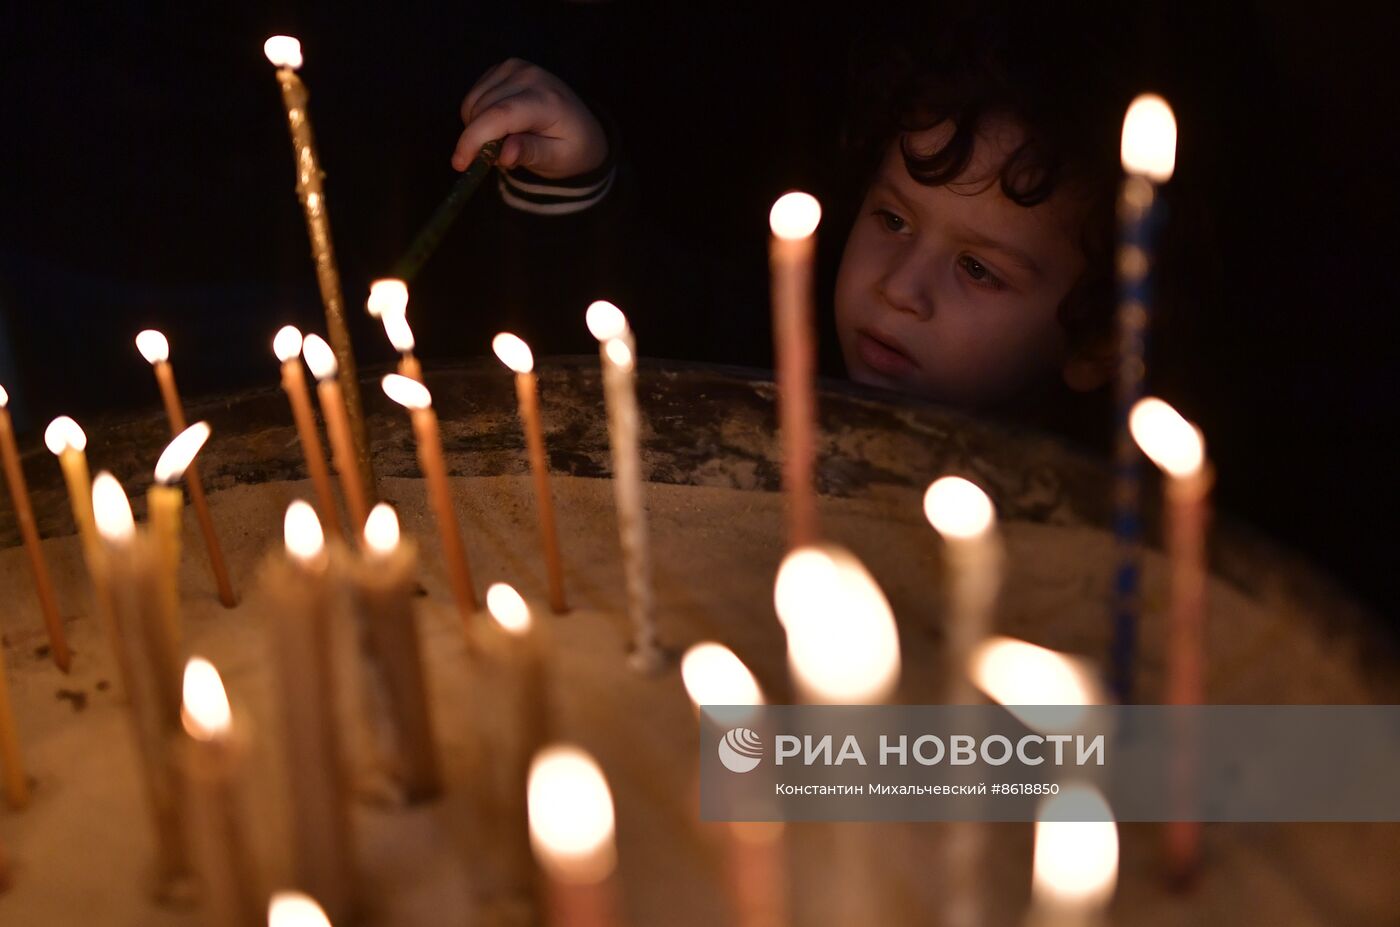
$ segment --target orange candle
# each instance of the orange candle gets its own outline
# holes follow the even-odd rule
[[[813,299],[815,232],[821,217],[820,204],[809,194],[793,191],[777,199],[770,213],[770,260],[776,372],[779,395],[779,422],[783,448],[783,480],[788,506],[789,548],[814,543],[819,533],[813,482],[816,407],[814,385],[816,359]]]
[[[21,748],[11,706],[8,678],[3,652],[0,652],[0,767],[4,775],[3,786],[6,800],[10,807],[17,810],[27,805],[29,798],[29,787],[22,756]]]
[[[137,348],[154,370],[173,436],[185,430],[188,426],[170,363],[168,341],[162,333],[154,330],[145,330],[136,335]],[[201,528],[221,603],[229,609],[238,603],[230,579],[220,543],[196,465],[191,463],[185,473],[191,501]]]
[[[537,397],[537,383],[533,370],[533,356],[527,344],[515,335],[501,332],[493,341],[493,349],[501,361],[514,372],[519,411],[525,435],[534,481],[541,538],[548,580],[549,600],[552,609],[557,615],[568,611],[552,496]]]
[[[335,354],[324,340],[316,334],[305,336],[302,346],[303,356],[317,381],[317,393],[331,448],[332,455],[345,497],[352,525],[362,526],[368,517],[369,510],[368,496],[357,465],[350,423],[340,383],[337,379],[338,362]]]
[[[546,878],[552,927],[615,927],[619,922],[617,890],[612,877],[616,862],[614,807],[604,774],[590,755],[577,747],[556,745],[538,752],[531,766],[527,788],[527,799],[530,835],[535,857]]]
[[[436,415],[431,407],[431,394],[423,384],[406,376],[391,374],[383,378],[382,387],[388,397],[408,409],[416,438],[418,459],[425,479],[430,504],[434,512],[445,566],[460,616],[465,626],[478,606],[469,564],[449,486]]]
[[[50,643],[51,655],[59,669],[67,673],[71,664],[71,656],[49,573],[42,549],[14,436],[12,421],[8,409],[8,393],[0,386],[0,456],[29,563]]]
[[[288,398],[306,464],[320,508],[320,518],[331,534],[342,535],[339,514],[323,450],[315,422],[303,370],[299,362],[303,344],[301,332],[293,326],[284,326],[274,337],[274,352],[281,364],[282,386]]]
[[[1150,397],[1140,400],[1131,411],[1128,424],[1134,440],[1165,475],[1166,544],[1170,586],[1165,703],[1175,705],[1195,705],[1204,702],[1204,646],[1206,611],[1206,535],[1209,518],[1209,494],[1213,478],[1200,430],[1162,400]],[[1199,864],[1201,823],[1193,821],[1173,821],[1166,824],[1166,849],[1171,878],[1179,883],[1191,880]],[[1173,752],[1173,787],[1176,799],[1186,807],[1195,806],[1197,753],[1195,733],[1183,724],[1177,733],[1181,741]]]

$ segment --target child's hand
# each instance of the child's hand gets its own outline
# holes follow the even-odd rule
[[[523,167],[545,178],[558,179],[581,175],[602,166],[608,155],[608,142],[599,122],[568,86],[550,73],[521,59],[512,58],[490,69],[469,91],[461,107],[465,128],[455,148],[451,163],[459,171],[467,169],[485,142],[504,137],[498,164],[504,168]]]

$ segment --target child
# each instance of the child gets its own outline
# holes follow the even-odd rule
[[[848,141],[859,167],[863,198],[846,240],[835,288],[835,322],[844,363],[851,379],[968,407],[1037,408],[1103,385],[1111,373],[1111,282],[1112,204],[1118,173],[1116,135],[1125,101],[1093,93],[1095,74],[1053,56],[1074,54],[1061,47],[1022,57],[1011,47],[1037,45],[1036,23],[974,17],[935,28],[922,49],[885,41],[866,47],[876,63],[865,70]],[[465,126],[452,159],[463,170],[486,140],[504,137],[500,186],[507,203],[530,212],[574,212],[606,197],[613,175],[607,133],[576,95],[555,76],[529,63],[513,59],[490,70],[473,87],[461,107]]]

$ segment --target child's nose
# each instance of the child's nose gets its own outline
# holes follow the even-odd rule
[[[908,313],[923,321],[932,317],[936,305],[933,296],[933,272],[927,261],[913,254],[903,256],[890,266],[880,284],[881,293],[888,304],[897,311]]]

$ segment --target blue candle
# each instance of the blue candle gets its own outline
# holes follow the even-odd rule
[[[1139,503],[1142,457],[1128,429],[1130,410],[1144,396],[1145,346],[1152,302],[1153,243],[1163,218],[1157,187],[1171,178],[1175,164],[1176,126],[1170,106],[1158,95],[1141,95],[1131,103],[1124,120],[1121,155],[1126,176],[1118,200],[1119,240],[1117,255],[1119,366],[1116,384],[1117,434],[1115,456],[1114,523],[1118,559],[1112,594],[1113,630],[1111,661],[1111,686],[1120,703],[1132,701],[1134,655],[1137,635],[1140,531]]]

